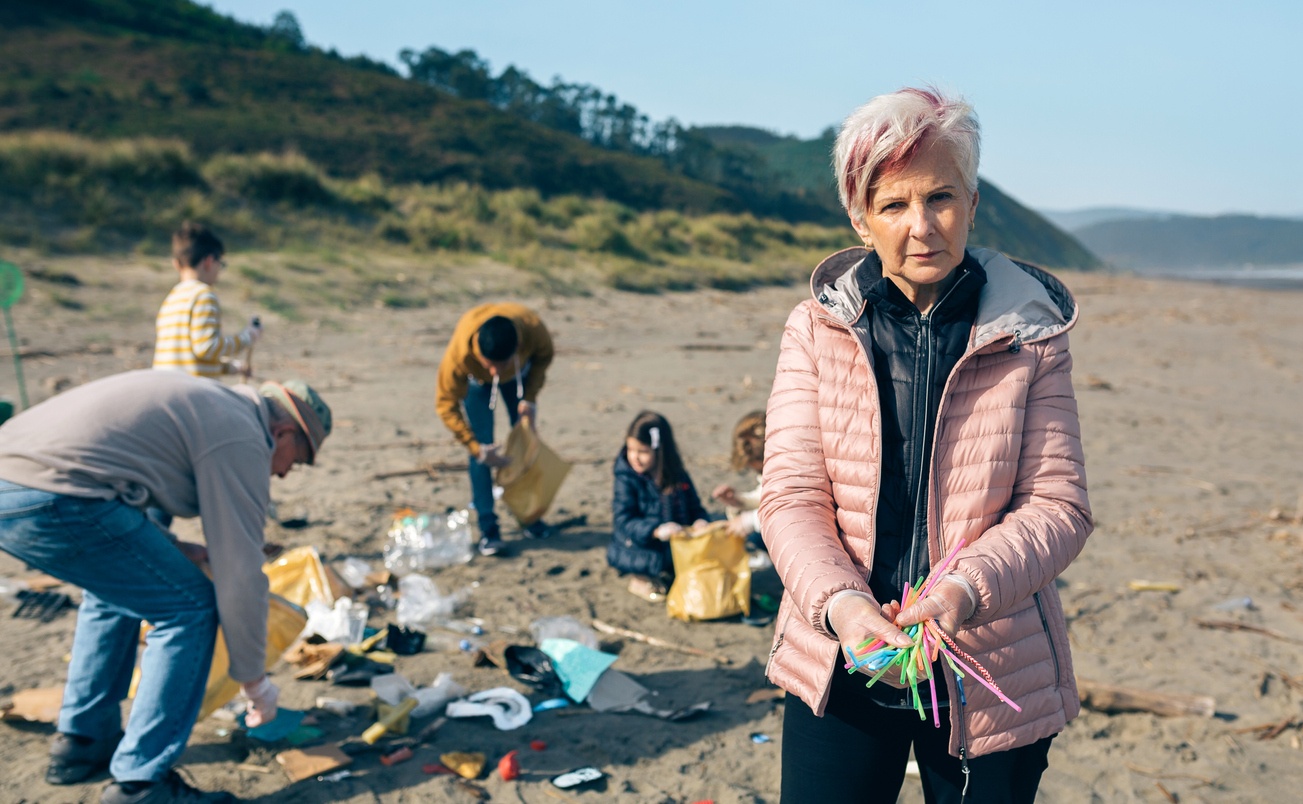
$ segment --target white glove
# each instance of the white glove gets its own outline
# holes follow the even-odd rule
[[[493,468],[504,466],[510,463],[511,459],[510,456],[500,453],[498,445],[492,444],[481,444],[478,459],[483,465]]]
[[[667,541],[674,536],[683,532],[684,530],[683,526],[675,522],[667,522],[657,526],[653,533],[654,538],[661,541]]]
[[[242,375],[246,373],[246,366],[244,362],[236,357],[228,361],[229,373]]]
[[[518,416],[527,420],[529,428],[536,428],[537,407],[535,403],[525,400],[521,400],[518,404]]]
[[[242,683],[240,688],[248,701],[246,708],[245,722],[248,727],[256,727],[273,721],[277,715],[279,690],[269,677],[265,675],[257,681]]]

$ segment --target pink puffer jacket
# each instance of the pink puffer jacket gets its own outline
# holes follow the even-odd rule
[[[957,645],[981,662],[1022,711],[1016,712],[975,682],[964,683],[967,706],[951,706],[951,754],[976,756],[1026,745],[1062,730],[1079,709],[1064,618],[1054,580],[1081,551],[1093,525],[1088,501],[1067,334],[1077,319],[1076,301],[1058,280],[1038,268],[1020,265],[991,250],[971,249],[987,275],[969,345],[947,383],[939,409],[929,480],[929,557],[935,566],[961,538],[967,541],[953,566],[970,579],[979,597],[978,609],[957,634]],[[838,643],[826,626],[825,607],[832,595],[845,588],[869,592],[881,465],[880,405],[875,377],[855,327],[865,309],[855,273],[866,253],[857,247],[830,256],[815,270],[811,283],[814,299],[800,303],[788,318],[768,410],[761,530],[785,589],[767,672],[770,679],[823,715],[833,670],[842,664]],[[947,678],[952,703],[959,701],[953,678]]]

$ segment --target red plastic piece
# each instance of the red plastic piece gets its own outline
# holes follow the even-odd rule
[[[505,781],[510,781],[516,779],[519,775],[520,769],[517,757],[518,751],[512,750],[502,757],[498,764],[498,771],[501,778]]]

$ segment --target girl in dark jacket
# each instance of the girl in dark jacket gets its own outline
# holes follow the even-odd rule
[[[703,522],[707,517],[691,479],[684,467],[669,424],[661,414],[645,410],[637,415],[627,431],[625,444],[614,462],[613,534],[607,553],[608,563],[622,574],[634,574],[629,590],[648,599],[656,600],[663,595],[674,574],[669,539],[685,527]]]

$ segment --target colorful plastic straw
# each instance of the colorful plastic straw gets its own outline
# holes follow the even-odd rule
[[[927,719],[919,689],[920,676],[928,682],[935,728],[940,728],[936,684],[932,664],[943,659],[954,674],[961,705],[966,703],[963,681],[965,670],[1007,705],[1021,713],[1021,708],[1001,691],[989,672],[974,658],[963,651],[939,626],[933,618],[929,618],[901,630],[914,641],[909,647],[895,648],[879,638],[865,640],[853,650],[846,650],[848,660],[844,667],[850,672],[865,671],[874,673],[866,684],[869,688],[894,668],[899,668],[899,682],[909,690],[909,698],[922,719]],[[906,584],[902,596],[901,611],[905,610],[926,597],[945,574],[966,542],[961,539],[927,577],[912,585]]]

